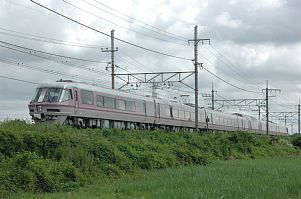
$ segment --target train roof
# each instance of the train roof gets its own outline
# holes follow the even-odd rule
[[[106,93],[110,94],[124,97],[129,98],[143,100],[148,101],[152,101],[155,99],[154,98],[126,92],[121,90],[117,90],[109,89],[89,84],[80,82],[76,82],[69,80],[59,80],[61,81],[54,82],[42,83],[38,84],[37,88],[51,87],[66,88],[78,88],[93,91],[97,91],[102,93]],[[186,105],[175,102],[162,99],[155,98],[156,102],[168,104],[179,107],[182,106],[189,108],[191,108],[191,107]]]

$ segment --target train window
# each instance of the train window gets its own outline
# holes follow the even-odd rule
[[[71,100],[73,100],[73,96],[72,89],[69,89],[69,93],[70,93]]]
[[[38,88],[37,90],[36,88],[36,91],[32,100],[32,102],[37,102],[41,94],[42,90],[42,88]]]
[[[115,99],[110,97],[104,97],[104,107],[107,108],[115,108],[116,107],[115,104]]]
[[[213,119],[215,122],[216,123],[220,123],[220,117],[216,116],[213,115]]]
[[[79,92],[75,91],[75,101],[78,101],[78,93]]]
[[[71,100],[72,98],[72,93],[71,89],[65,89],[67,90],[63,90],[63,93],[62,102],[65,101]]]
[[[126,105],[125,104],[125,100],[117,99],[116,102],[116,108],[121,110],[125,110]]]
[[[126,99],[126,110],[129,111],[136,111],[135,102],[133,101],[127,101]]]
[[[169,107],[169,111],[170,117],[174,118],[173,117],[172,106]]]
[[[190,118],[191,120],[195,120],[195,112],[191,112],[191,117]]]
[[[99,107],[103,107],[103,103],[104,99],[103,101],[103,96],[97,95],[96,96],[96,105]]]
[[[171,117],[170,108],[165,108],[165,114],[167,117]]]
[[[185,113],[185,119],[190,119],[191,117],[191,113],[187,111],[185,111],[184,115]]]
[[[142,104],[143,104],[143,112],[146,113],[146,102],[144,100]]]
[[[43,102],[58,102],[59,100],[63,89],[61,88],[48,88],[45,94],[45,96],[43,100]]]
[[[81,99],[83,105],[84,104],[93,105],[94,104],[93,93],[94,92],[86,90],[82,90],[80,91],[81,95]]]
[[[181,110],[179,112],[179,117],[184,119],[185,117],[184,116],[184,112],[185,111]]]
[[[172,109],[173,115],[173,117],[178,118],[179,118],[179,110],[177,109]]]

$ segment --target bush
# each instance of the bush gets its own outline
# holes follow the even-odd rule
[[[293,145],[298,147],[301,148],[301,136],[299,136],[294,138],[293,137],[292,143]]]
[[[5,179],[10,182],[6,182],[9,186],[14,185],[13,189],[20,189],[24,191],[33,192],[51,192],[63,190],[68,190],[70,187],[70,183],[76,184],[79,183],[81,177],[79,173],[76,168],[72,165],[66,162],[57,162],[49,159],[45,159],[36,155],[35,153],[29,152],[17,153],[13,158],[7,159],[6,164],[6,171],[8,174]]]
[[[239,159],[254,158],[264,156],[287,155],[299,153],[301,151],[288,143],[287,139],[275,137],[271,138],[242,132],[232,133],[219,133],[215,134],[186,132],[168,133],[160,131],[124,131],[116,129],[79,129],[57,125],[35,124],[36,125],[27,124],[21,121],[7,121],[0,124],[0,198],[10,193],[18,191],[33,192],[52,192],[69,190],[84,184],[96,175],[107,177],[118,177],[124,174],[144,170],[160,169],[184,165],[208,165],[212,159]],[[294,137],[292,143],[296,146],[301,146],[301,137]]]

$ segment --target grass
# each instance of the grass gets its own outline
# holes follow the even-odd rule
[[[301,153],[300,146],[301,140],[299,136],[291,137],[269,137],[262,135],[256,135],[245,132],[196,133],[186,132],[142,131],[135,130],[129,131],[114,129],[78,129],[66,126],[41,124],[31,125],[21,121],[7,121],[0,124],[0,197],[6,197],[14,193],[43,193],[68,192],[77,189],[97,180],[104,184],[112,179],[128,176],[137,176],[141,172],[188,166],[210,165],[211,161],[224,160],[247,159],[254,159],[266,157],[279,157],[296,156]],[[132,194],[140,193],[132,189]],[[119,195],[119,189],[115,194]]]
[[[87,198],[91,199],[102,198],[154,198],[159,199],[178,198],[235,199],[248,198],[252,199],[257,198],[263,198],[282,199],[287,198],[294,199],[301,198],[301,179],[299,174],[301,173],[301,156],[295,156],[293,157],[279,157],[250,160],[218,161],[206,166],[192,166],[166,169],[153,171],[143,172],[139,174],[124,176],[118,179],[111,179],[107,182],[102,179],[95,179],[94,184],[83,187],[75,191],[64,193],[40,194],[20,194],[14,195],[10,198],[54,199],[67,198],[82,199]]]

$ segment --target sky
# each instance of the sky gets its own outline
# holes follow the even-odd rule
[[[271,89],[281,89],[280,93],[270,93],[270,112],[296,112],[301,90],[301,55],[301,26],[299,22],[301,15],[301,2],[297,0],[181,0],[125,0],[121,1],[87,0],[34,0],[38,3],[89,27],[93,30],[73,22],[49,11],[28,0],[0,0],[0,120],[8,118],[20,118],[30,120],[27,106],[35,91],[36,83],[55,81],[59,79],[69,79],[97,84],[109,88],[111,83],[110,53],[101,51],[111,47],[110,33],[114,30],[116,52],[115,55],[116,73],[186,71],[193,71],[194,52],[193,43],[187,41],[194,39],[194,27],[198,25],[198,39],[210,39],[210,44],[206,41],[198,43],[198,61],[204,65],[199,71],[199,105],[206,108],[211,107],[210,99],[202,96],[210,93],[213,86],[216,91],[215,99],[265,99],[265,94],[261,90],[266,88],[266,79]],[[194,98],[192,89],[179,82],[172,85],[159,85],[156,90],[160,98],[194,102]],[[258,107],[223,107],[215,103],[215,107],[228,112],[243,112],[258,117]],[[139,85],[133,84],[122,89],[142,95],[151,95],[152,85]],[[287,124],[291,132],[297,130],[296,121],[288,117]],[[194,86],[193,76],[185,80],[186,85]],[[124,84],[117,78],[115,85],[117,89]],[[276,113],[270,118],[275,122],[284,122],[274,117]],[[180,95],[190,95],[186,99]]]

